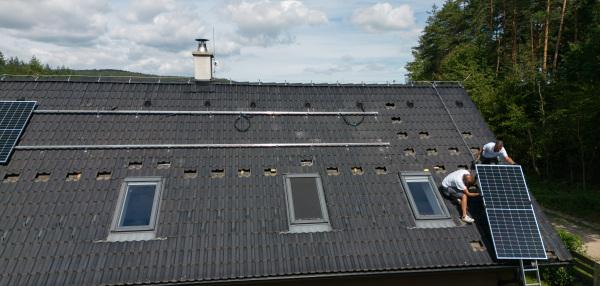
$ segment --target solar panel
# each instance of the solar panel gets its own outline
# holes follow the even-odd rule
[[[0,163],[6,163],[14,147],[30,117],[37,101],[0,101]]]
[[[547,259],[545,250],[525,180],[520,166],[510,165],[478,165],[476,167],[480,187],[486,209],[486,213],[488,220],[496,253],[497,259]]]
[[[520,166],[500,165],[479,165],[476,170],[479,175],[480,184],[482,191],[489,190],[493,190],[493,192],[487,192],[484,196],[484,200],[487,208],[515,208],[519,209],[528,208],[531,204],[529,194],[521,170]]]

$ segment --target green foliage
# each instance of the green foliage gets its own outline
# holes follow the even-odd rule
[[[583,220],[595,223],[600,223],[600,193],[596,192],[589,192],[582,189],[571,186],[566,182],[542,181],[535,176],[527,176],[527,181],[529,189],[536,199],[538,203],[544,207],[574,216]]]
[[[0,54],[0,74],[17,75],[69,75],[73,71],[65,67],[53,69],[47,64],[44,65],[37,57],[33,56],[28,63],[21,60],[17,57],[10,57],[7,61],[1,51]]]
[[[408,76],[410,80],[439,80],[442,65],[441,63],[447,53],[451,52],[453,47],[462,43],[468,38],[464,36],[467,29],[467,23],[464,19],[464,14],[461,12],[465,1],[448,1],[442,10],[437,11],[435,4],[430,14],[425,31],[420,38],[421,45],[415,47],[413,53],[416,61],[408,64],[406,68],[409,72]]]
[[[586,254],[586,248],[584,247],[584,243],[581,237],[580,236],[569,233],[563,230],[559,230],[558,233],[564,243],[566,247],[569,251],[576,252],[582,254]]]
[[[572,186],[587,190],[600,188],[600,181],[592,179],[600,176],[600,164],[594,164],[600,157],[600,129],[596,126],[600,119],[600,97],[596,95],[600,87],[600,0],[567,1],[563,19],[563,1],[468,0],[448,0],[440,10],[434,6],[417,46],[413,48],[414,60],[406,65],[409,81],[460,81],[471,75],[463,85],[497,138],[505,141],[510,156],[523,166],[527,174],[534,173],[545,180],[566,181]]]
[[[548,285],[555,286],[565,286],[576,285],[577,278],[574,274],[572,269],[566,269],[563,267],[558,268],[547,268],[541,271],[542,280],[547,281]],[[585,254],[586,251],[584,247],[584,243],[581,237],[567,232],[563,230],[559,230],[558,233],[568,250],[582,254]]]
[[[575,275],[574,275],[568,270],[562,267],[558,268],[546,268],[541,271],[541,279],[547,282],[547,285],[552,286],[569,286],[576,285],[575,283],[577,279]]]
[[[28,65],[29,70],[33,73],[37,73],[38,74],[42,72],[43,68],[43,67],[40,61],[34,56],[33,55]]]
[[[186,81],[190,78],[184,77],[161,77],[154,75],[111,69],[97,70],[72,70],[64,66],[60,67],[52,68],[47,64],[43,64],[37,57],[33,56],[28,63],[26,63],[17,57],[11,57],[6,61],[1,51],[0,53],[0,75],[4,74],[9,75],[17,75],[21,76],[25,75],[40,76],[63,76],[75,78],[86,78],[111,77],[112,80],[120,80],[124,81],[130,78],[149,79],[153,80],[170,81]]]

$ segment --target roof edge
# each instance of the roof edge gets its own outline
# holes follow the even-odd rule
[[[464,266],[440,268],[427,268],[407,270],[379,271],[342,272],[298,275],[287,275],[259,277],[212,280],[202,280],[179,282],[157,283],[160,285],[186,285],[211,284],[217,284],[221,285],[243,283],[274,282],[283,282],[300,279],[303,280],[317,279],[340,278],[363,277],[381,276],[402,275],[427,274],[439,273],[460,272],[498,271],[505,270],[520,270],[519,264],[506,264],[504,265],[486,265]],[[568,266],[572,264],[567,262],[561,263],[553,263],[550,267],[557,267]],[[540,268],[546,266],[546,264],[540,264]]]

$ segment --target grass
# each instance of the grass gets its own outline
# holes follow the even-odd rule
[[[552,182],[543,182],[537,177],[529,176],[527,179],[529,189],[536,199],[539,204],[546,208],[564,213],[596,224],[600,224],[600,217],[597,215],[600,214],[600,193],[596,190],[589,190],[585,191],[582,189],[570,187],[562,183]]]

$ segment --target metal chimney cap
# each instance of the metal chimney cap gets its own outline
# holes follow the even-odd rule
[[[210,40],[207,39],[196,39],[196,40],[198,43],[198,51],[203,52],[207,52],[208,50],[206,46],[206,42]]]

